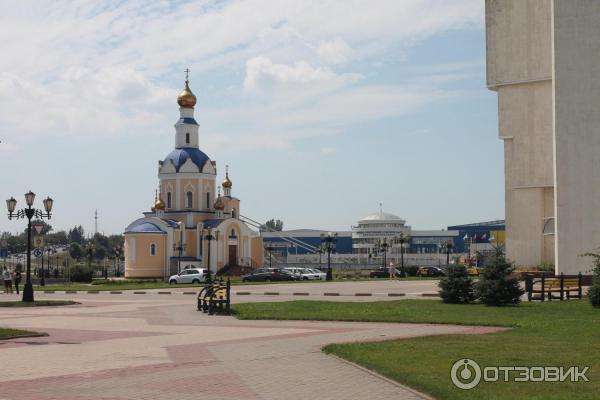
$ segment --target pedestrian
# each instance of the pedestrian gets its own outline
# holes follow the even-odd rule
[[[12,279],[11,272],[6,268],[8,267],[4,266],[2,274],[3,279],[4,283],[5,291],[6,294],[12,293]]]
[[[21,274],[20,269],[17,268],[15,273],[14,276],[14,285],[16,290],[16,294],[19,294],[19,285],[21,281]]]

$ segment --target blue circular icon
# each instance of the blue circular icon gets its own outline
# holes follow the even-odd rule
[[[41,258],[43,255],[43,250],[39,248],[37,248],[33,250],[33,255],[37,258]]]

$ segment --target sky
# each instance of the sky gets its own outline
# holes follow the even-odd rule
[[[219,165],[219,183],[228,163],[233,184],[232,194],[241,199],[241,214],[262,222],[275,217],[283,220],[285,229],[305,228],[347,230],[361,218],[382,209],[404,218],[413,229],[441,229],[450,225],[504,218],[502,142],[497,137],[497,102],[495,93],[486,89],[484,3],[478,0],[372,0],[120,1],[0,0],[0,198],[14,197],[23,205],[23,194],[31,189],[38,195],[37,206],[48,195],[55,199],[54,214],[50,222],[56,230],[82,225],[87,233],[94,230],[94,209],[98,209],[98,230],[106,234],[120,233],[152,205],[157,184],[157,163],[174,148],[174,125],[179,115],[176,98],[183,86],[185,68],[190,68],[190,87],[199,99],[194,112],[200,127],[200,148]],[[0,231],[23,231],[23,221],[12,221],[0,217]]]

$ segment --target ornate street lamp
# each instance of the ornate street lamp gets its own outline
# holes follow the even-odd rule
[[[403,277],[407,276],[405,275],[404,260],[405,244],[408,244],[410,240],[409,236],[404,234],[404,232],[401,232],[397,239],[396,239],[399,244],[400,242],[401,249],[400,247],[401,253],[401,276]]]
[[[16,219],[28,219],[27,236],[27,253],[26,276],[26,280],[23,291],[23,302],[34,302],[34,293],[31,281],[31,230],[32,226],[31,221],[34,217],[42,219],[45,218],[50,220],[53,204],[53,200],[48,196],[43,202],[45,210],[45,213],[41,210],[33,208],[35,198],[35,194],[30,191],[24,195],[27,206],[27,208],[15,211],[17,201],[12,197],[6,201],[8,212],[8,216],[9,220]]]
[[[449,264],[449,259],[450,253],[454,247],[452,242],[451,241],[447,241],[445,244],[446,260],[446,266],[450,265]]]
[[[115,275],[116,277],[120,277],[120,259],[122,252],[121,246],[119,245],[118,245],[113,248],[113,251],[115,255]],[[107,275],[107,271],[105,267],[105,275]]]
[[[320,236],[321,242],[324,249],[327,253],[327,263],[328,263],[326,279],[328,281],[332,281],[333,279],[331,266],[331,262],[330,255],[331,257],[331,252],[335,250],[335,248],[337,237],[337,233],[328,232],[327,234],[322,233]]]
[[[211,270],[210,268],[211,264],[211,241],[213,240],[218,241],[218,231],[213,235],[212,227],[211,229],[210,227],[205,230],[203,230],[204,235],[204,239],[208,241],[207,250],[207,276],[205,282],[208,283],[212,283]]]

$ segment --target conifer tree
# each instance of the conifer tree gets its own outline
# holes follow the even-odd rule
[[[505,259],[504,250],[501,246],[494,247],[494,253],[487,259],[476,286],[475,294],[483,304],[490,306],[501,306],[518,304],[524,292],[520,286],[519,281],[515,278],[510,276],[514,269],[513,265]]]
[[[444,303],[459,304],[467,304],[475,300],[473,284],[467,273],[466,269],[464,265],[456,265],[448,267],[448,275],[440,280],[439,285],[440,289],[439,293]]]

